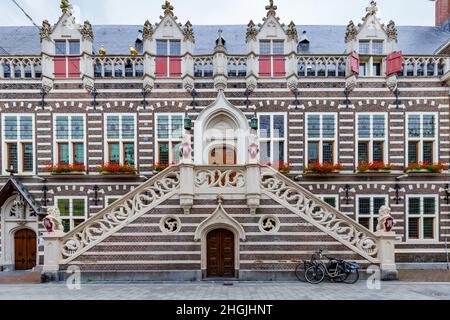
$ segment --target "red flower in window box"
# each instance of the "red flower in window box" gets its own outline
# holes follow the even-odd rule
[[[169,166],[169,164],[163,163],[156,163],[153,167],[153,171],[158,173],[168,168]]]
[[[306,172],[304,173],[309,173],[322,174],[320,175],[334,173],[341,171],[345,169],[345,167],[340,163],[335,164],[327,163],[322,164],[318,162],[314,162],[309,165],[304,171]]]
[[[436,163],[423,162],[419,162],[417,163],[412,163],[407,166],[404,170],[406,173],[410,172],[414,172],[427,171],[433,173],[441,173],[442,171],[447,169],[447,165],[443,163],[440,162]]]
[[[59,163],[55,165],[49,165],[46,167],[46,171],[52,174],[62,174],[69,173],[67,174],[78,173],[85,173],[86,171],[86,166],[83,164],[78,163],[70,164],[65,164]]]
[[[382,162],[370,162],[372,163],[366,162],[362,162],[358,164],[357,170],[360,172],[375,171],[379,172],[380,171],[390,171],[394,169],[394,166],[391,164],[386,164]]]
[[[270,163],[262,163],[262,165],[266,165],[272,167],[280,172],[280,173],[287,174],[292,170],[292,166],[285,162],[276,162],[272,163],[268,162]]]
[[[115,163],[104,163],[104,164],[96,169],[96,171],[102,174],[136,174],[137,170],[135,166],[128,164],[123,164],[123,165]]]

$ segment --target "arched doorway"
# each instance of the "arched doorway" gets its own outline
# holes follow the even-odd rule
[[[208,233],[207,238],[207,277],[235,277],[235,256],[234,258],[235,250],[235,241],[233,232],[225,229],[214,229]]]
[[[217,146],[213,146],[210,151],[209,154],[209,164],[212,165],[235,165],[237,161],[236,151],[234,148],[224,145],[219,145]]]
[[[36,261],[37,243],[36,234],[34,231],[27,229],[23,229],[16,232],[14,236],[14,243],[15,265],[15,270],[28,270],[33,269],[36,265]]]

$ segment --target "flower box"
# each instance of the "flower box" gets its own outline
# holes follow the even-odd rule
[[[317,162],[311,164],[306,168],[304,170],[305,174],[323,175],[335,174],[345,169],[345,167],[340,163],[334,164],[326,163],[322,164]]]
[[[127,164],[122,165],[114,163],[106,163],[96,169],[97,172],[104,175],[135,175],[137,174],[137,170],[135,166]]]
[[[273,168],[283,174],[289,174],[292,169],[292,166],[287,163],[283,162],[277,162],[273,163],[269,163],[263,164]]]
[[[152,169],[155,174],[159,173],[163,171],[169,167],[169,164],[159,163],[158,163],[154,165]]]
[[[390,173],[395,167],[391,164],[385,164],[382,162],[373,162],[369,163],[367,162],[363,162],[358,164],[357,171],[359,173]]]
[[[440,163],[430,163],[424,162],[426,163],[412,163],[408,165],[409,166],[404,169],[404,172],[409,174],[416,173],[431,173],[438,174],[447,169],[447,165],[439,162]]]
[[[63,164],[59,163],[55,165],[49,165],[46,167],[46,171],[53,175],[85,175],[86,173],[86,166],[83,164]]]

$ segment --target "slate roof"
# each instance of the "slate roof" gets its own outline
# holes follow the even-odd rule
[[[410,26],[398,26],[399,48],[407,55],[432,55],[445,43],[450,39],[450,32],[436,27]],[[194,26],[196,41],[194,54],[212,54],[219,29],[224,30],[222,34],[227,43],[227,49],[229,54],[245,54],[246,48],[245,38],[246,30],[246,25],[211,25],[207,26]],[[306,35],[310,41],[310,46],[307,53],[314,54],[342,54],[345,50],[344,38],[346,27],[333,25],[306,25],[297,27],[300,37],[306,30]],[[128,46],[134,44],[143,26],[131,25],[104,25],[102,26],[93,26],[94,36],[94,50],[96,51],[103,44],[109,54],[129,54]],[[33,26],[23,27],[0,27],[0,54],[8,53],[12,55],[33,55],[40,54],[40,42],[37,28]]]

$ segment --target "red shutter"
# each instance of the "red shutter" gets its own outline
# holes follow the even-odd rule
[[[69,56],[68,61],[68,78],[79,78],[80,76],[80,58],[76,57],[77,58],[70,58]]]
[[[67,78],[67,60],[64,56],[64,58],[54,58],[54,77],[57,78]]]
[[[182,61],[181,57],[170,57],[169,60],[169,70],[170,74],[169,77],[172,78],[177,78],[181,77],[181,61]]]
[[[274,77],[284,77],[285,75],[285,57],[283,56],[273,56],[273,73]]]
[[[271,75],[271,57],[269,56],[259,57],[259,76],[266,77],[270,77]]]
[[[353,51],[349,56],[350,60],[351,71],[354,73],[359,74],[359,68],[360,62],[359,55],[357,52]]]
[[[159,57],[156,57],[155,62],[156,66],[155,73],[156,77],[161,77],[166,78],[168,75],[167,61],[167,57],[163,56]]]
[[[387,56],[387,76],[401,72],[403,69],[403,62],[402,51],[395,51],[393,52]]]

